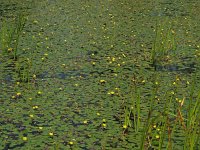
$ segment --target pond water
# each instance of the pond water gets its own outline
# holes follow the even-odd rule
[[[193,137],[195,143],[192,149],[200,149],[199,134],[200,110],[199,97],[200,59],[199,36],[200,32],[199,13],[200,1],[149,0],[107,0],[98,1],[66,0],[52,0],[38,1],[10,0],[1,2],[0,9],[1,44],[0,49],[0,106],[0,117],[0,149],[70,149],[79,150],[114,149],[118,150],[141,149],[182,149],[192,147],[190,142],[186,142],[188,137]],[[20,15],[25,16],[26,21],[18,41],[16,59],[13,51],[17,47],[7,47],[6,55],[2,45],[6,26],[10,29]],[[155,57],[152,64],[153,49],[155,40],[163,40],[164,44],[168,42],[169,49],[164,48],[158,41]],[[157,30],[160,35],[160,39],[155,39]],[[157,24],[162,27],[157,29]],[[193,120],[189,117],[192,113]],[[16,44],[11,42],[11,46]]]

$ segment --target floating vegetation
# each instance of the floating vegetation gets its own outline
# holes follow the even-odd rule
[[[200,149],[200,70],[199,15],[198,10],[199,2],[193,2],[183,1],[179,3],[171,1],[152,1],[136,0],[133,4],[131,0],[123,1],[104,0],[100,1],[54,1],[50,0],[44,1],[25,2],[21,0],[14,0],[0,3],[0,80],[1,84],[0,89],[0,135],[0,149],[70,149],[74,150],[115,149],[124,150],[171,149],[186,149],[195,150]]]

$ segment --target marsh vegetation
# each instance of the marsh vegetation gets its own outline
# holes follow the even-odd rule
[[[5,1],[0,4],[0,90],[0,142],[0,149],[25,149],[54,149],[58,150],[62,149],[85,150],[108,149],[125,150],[134,149],[138,150],[163,149],[175,150],[184,149],[196,150],[200,149],[200,70],[200,45],[199,41],[200,27],[198,9],[200,5],[199,1],[187,1],[177,2],[168,0],[148,1],[140,0],[132,1],[128,0],[122,1],[107,0],[100,1],[62,0],[28,1]]]

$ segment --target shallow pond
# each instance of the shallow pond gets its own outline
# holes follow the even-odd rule
[[[199,85],[200,71],[200,45],[199,41],[200,27],[198,10],[200,2],[183,0],[180,2],[168,0],[134,0],[117,0],[90,1],[72,0],[56,0],[34,1],[11,0],[2,2],[0,6],[0,22],[1,29],[5,26],[11,26],[15,21],[18,15],[22,14],[27,17],[24,27],[20,34],[16,58],[11,57],[13,51],[4,54],[0,45],[0,83],[0,116],[0,149],[64,149],[84,150],[111,149],[121,150],[137,149],[182,149],[192,147],[192,142],[186,142],[188,137],[193,137],[194,141],[193,149],[200,149],[199,134],[200,111],[199,96],[200,89]],[[152,55],[158,23],[163,24],[159,30],[161,35],[165,28],[170,29],[175,36],[176,49],[166,50],[164,54],[157,50],[156,61],[152,64]],[[172,35],[167,31],[167,37],[172,39]],[[3,35],[1,30],[1,43]],[[197,116],[192,118],[187,116]]]

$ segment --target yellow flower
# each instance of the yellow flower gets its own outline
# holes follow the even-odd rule
[[[8,48],[8,52],[14,51],[13,50],[13,48]]]
[[[97,112],[97,114],[96,112],[97,116],[100,116],[100,113]]]
[[[127,125],[123,125],[123,128],[126,129],[127,127]]]
[[[103,119],[102,122],[106,122],[106,119]]]
[[[22,139],[23,141],[27,141],[29,139],[27,137],[23,137]]]
[[[38,21],[36,20],[33,21],[34,24],[38,24]]]
[[[157,140],[158,139],[161,137],[158,135],[155,136]]]
[[[15,94],[18,96],[21,96],[21,93],[19,92]]]
[[[42,127],[37,127],[41,130],[44,128]]]
[[[38,109],[40,107],[36,106],[33,106],[33,109]]]
[[[49,135],[52,136],[54,135],[53,132],[50,132]]]
[[[103,128],[106,128],[107,125],[104,123],[102,125]]]
[[[111,91],[110,94],[113,95],[116,93],[113,91]]]
[[[36,79],[36,75],[34,73],[33,78]]]
[[[67,142],[70,144],[68,145],[72,145],[75,144],[71,141]]]
[[[47,52],[46,54],[45,52],[44,56],[48,56]]]
[[[160,131],[160,128],[155,129],[158,131]]]
[[[100,80],[100,83],[105,83],[107,81],[103,80]]]
[[[40,91],[38,91],[37,94],[40,95],[43,93]]]
[[[35,116],[31,114],[29,116],[32,118]]]
[[[86,120],[84,120],[83,123],[86,124],[89,122]]]

